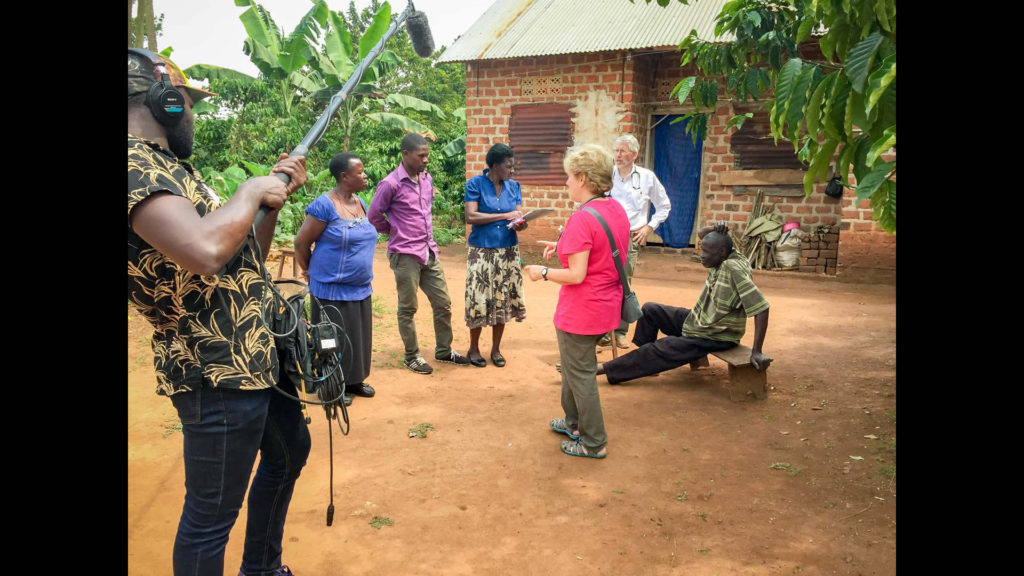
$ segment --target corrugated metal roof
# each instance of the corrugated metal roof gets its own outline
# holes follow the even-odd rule
[[[497,0],[442,56],[438,62],[452,62],[548,55],[676,46],[695,28],[701,39],[710,40],[714,37],[715,18],[727,0],[700,0],[687,5],[674,1],[665,8],[639,0],[632,3],[626,0]]]

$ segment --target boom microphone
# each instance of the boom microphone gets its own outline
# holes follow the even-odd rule
[[[288,156],[293,157],[306,156],[308,152],[322,137],[332,116],[336,113],[360,79],[368,66],[381,52],[386,42],[404,21],[407,25],[407,31],[415,52],[421,57],[426,58],[434,52],[434,44],[426,16],[423,12],[415,10],[411,0],[405,9],[396,19],[377,43],[358,65],[340,91],[333,96],[329,106],[321,115],[300,143]],[[253,226],[258,226],[270,210],[267,206],[261,206],[255,217]],[[272,174],[287,185],[291,178],[283,173]],[[241,254],[241,247],[235,258]],[[222,271],[228,269],[226,264]]]
[[[428,58],[433,54],[435,46],[425,12],[414,10],[407,19],[406,26],[409,38],[417,55],[422,58]]]

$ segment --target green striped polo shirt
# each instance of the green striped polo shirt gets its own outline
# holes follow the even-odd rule
[[[747,318],[755,315],[769,308],[769,303],[752,280],[750,263],[742,254],[734,250],[717,268],[710,269],[705,285],[694,307],[684,322],[682,329],[683,336],[739,343],[745,331]]]

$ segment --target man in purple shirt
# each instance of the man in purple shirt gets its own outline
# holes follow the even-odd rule
[[[432,177],[426,171],[429,155],[429,143],[423,136],[410,132],[401,141],[402,163],[378,184],[376,194],[371,202],[367,216],[378,232],[389,234],[388,258],[396,279],[398,298],[397,320],[405,351],[405,366],[418,374],[430,374],[434,369],[420,356],[414,319],[417,308],[417,289],[422,289],[432,306],[435,337],[435,360],[461,365],[469,365],[469,360],[451,348],[453,337],[451,322],[451,303],[442,266],[438,258],[438,248],[432,233],[432,203],[434,192]]]

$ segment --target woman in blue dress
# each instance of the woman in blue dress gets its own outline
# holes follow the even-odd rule
[[[484,326],[492,326],[491,362],[498,367],[504,367],[506,362],[499,350],[505,324],[512,319],[521,322],[526,317],[525,299],[522,286],[522,275],[517,232],[527,228],[525,222],[510,229],[507,224],[521,216],[522,196],[519,183],[510,179],[514,164],[514,153],[508,145],[498,142],[491,147],[485,158],[488,169],[468,181],[464,198],[466,223],[472,226],[468,241],[467,266],[465,298],[465,315],[471,341],[467,356],[473,366],[484,367],[487,363],[479,349],[479,337]]]
[[[366,204],[354,193],[366,188],[368,179],[362,162],[356,154],[346,152],[335,155],[329,165],[330,174],[336,179],[336,186],[310,203],[306,210],[306,217],[294,240],[295,257],[312,295],[320,301],[320,306],[311,305],[312,322],[319,322],[322,307],[330,320],[342,328],[353,346],[350,351],[342,338],[342,367],[346,384],[345,404],[351,403],[350,394],[370,398],[375,390],[365,381],[370,372],[372,343],[372,308],[371,304],[374,250],[377,242],[377,230],[366,220]]]

